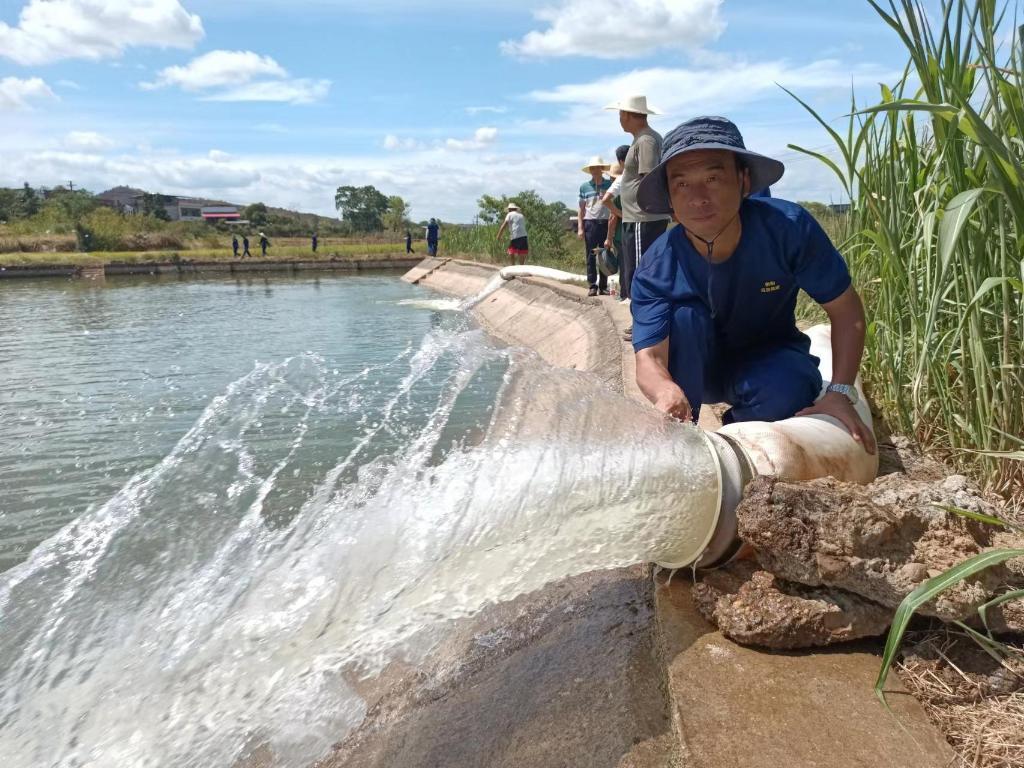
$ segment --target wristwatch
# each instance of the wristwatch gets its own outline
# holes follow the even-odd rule
[[[858,400],[858,393],[854,386],[847,384],[830,383],[830,382],[826,388],[826,392],[835,392],[846,396],[852,404],[856,404]]]

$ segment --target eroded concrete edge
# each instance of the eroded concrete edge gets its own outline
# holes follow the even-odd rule
[[[726,639],[696,612],[683,573],[672,579],[654,578],[656,634],[665,670],[673,723],[683,764],[692,768],[801,766],[923,768],[938,768],[954,764],[954,753],[918,703],[890,674],[889,712],[872,694],[880,660],[867,646],[850,646],[818,652],[770,653],[739,646]],[[584,289],[532,278],[514,279],[473,310],[488,332],[509,343],[533,347],[550,364],[605,373],[619,384],[616,389],[635,399],[645,401],[635,382],[634,355],[621,334],[630,326],[629,308],[610,297],[587,297]],[[454,260],[433,267],[418,278],[422,285],[463,297],[479,293],[498,269],[487,265]],[[575,313],[589,332],[581,333],[567,346],[553,343],[537,330],[559,328]],[[700,419],[706,429],[716,425],[709,408]],[[613,377],[607,368],[618,368]]]

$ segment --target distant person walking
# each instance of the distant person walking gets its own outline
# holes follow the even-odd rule
[[[264,233],[261,232],[259,242],[261,250],[262,256],[266,258],[268,246],[270,246],[270,242]]]
[[[232,242],[233,258],[238,260],[239,252],[239,243],[237,235],[232,235]]]
[[[405,241],[406,253],[409,254],[415,253],[412,247],[412,237],[411,233],[407,228],[405,235]]]
[[[526,259],[528,255],[528,243],[526,221],[517,204],[509,203],[506,216],[498,230],[497,239],[500,240],[505,229],[509,229],[510,242],[507,252],[513,265],[517,263],[521,265],[526,263]]]
[[[250,248],[250,242],[248,236],[244,234],[242,244],[243,242],[243,251],[242,258],[251,257]]]
[[[311,237],[312,252],[315,253],[317,252],[318,242],[318,235],[314,232]]]
[[[426,228],[426,237],[428,253],[432,258],[437,256],[440,231],[439,223],[435,218],[431,218]]]
[[[585,256],[590,296],[607,295],[607,276],[598,269],[596,250],[603,246],[608,234],[608,222],[610,211],[602,204],[602,198],[611,186],[613,182],[603,175],[611,167],[598,156],[594,156],[582,169],[584,173],[588,173],[592,177],[580,186],[577,237],[585,242]]]
[[[623,225],[623,253],[620,262],[620,298],[629,299],[634,272],[641,261],[644,253],[651,244],[666,231],[670,216],[665,214],[653,214],[643,211],[638,204],[637,198],[640,182],[660,163],[662,148],[662,137],[648,125],[648,115],[659,114],[648,106],[646,96],[639,95],[627,97],[604,108],[618,111],[620,125],[624,131],[633,135],[633,140],[625,160],[620,194]],[[624,334],[627,340],[631,339],[632,325]]]

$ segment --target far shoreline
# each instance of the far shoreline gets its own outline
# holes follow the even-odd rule
[[[208,272],[233,273],[316,271],[320,270],[361,271],[388,269],[407,269],[419,263],[421,259],[418,255],[395,252],[342,254],[328,252],[321,254],[311,254],[303,258],[252,257],[240,260],[232,257],[195,259],[183,258],[178,253],[142,254],[138,256],[159,256],[159,258],[130,260],[101,258],[106,254],[70,253],[53,255],[57,258],[42,260],[32,259],[32,263],[5,263],[4,256],[0,254],[0,280],[8,279],[49,277],[101,279],[107,276],[120,275],[184,274]]]

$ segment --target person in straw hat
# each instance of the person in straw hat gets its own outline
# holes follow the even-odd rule
[[[518,264],[525,264],[528,253],[528,241],[525,217],[516,203],[508,203],[507,213],[497,233],[497,239],[500,240],[504,231],[508,226],[510,239],[510,244],[507,251],[513,265]]]
[[[678,419],[695,421],[703,402],[725,402],[732,405],[722,421],[776,421],[796,415],[824,414],[838,419],[867,451],[875,452],[874,438],[853,407],[858,394],[853,386],[863,354],[866,315],[843,259],[815,219],[801,206],[784,200],[749,196],[777,182],[785,172],[782,162],[747,150],[737,126],[723,117],[701,117],[685,122],[666,135],[662,160],[639,184],[638,203],[647,214],[673,214],[680,224],[650,248],[634,277],[631,306],[637,382],[644,394],[663,412]],[[823,307],[832,325],[833,374],[823,397],[817,400],[823,383],[808,337],[798,330],[795,319],[796,296],[801,288]]]
[[[611,167],[599,156],[594,156],[581,170],[590,175],[590,179],[580,186],[577,237],[585,242],[585,254],[590,296],[607,295],[607,275],[598,270],[596,250],[604,245],[608,230],[609,209],[602,204],[602,198],[613,182],[603,175]]]
[[[658,163],[661,155],[662,137],[648,125],[648,116],[659,114],[648,105],[646,96],[638,95],[626,97],[604,108],[618,111],[621,129],[634,137],[625,160],[620,194],[623,232],[623,252],[620,261],[620,299],[630,299],[633,274],[645,251],[667,228],[669,216],[643,211],[637,203],[637,192],[641,181]]]

